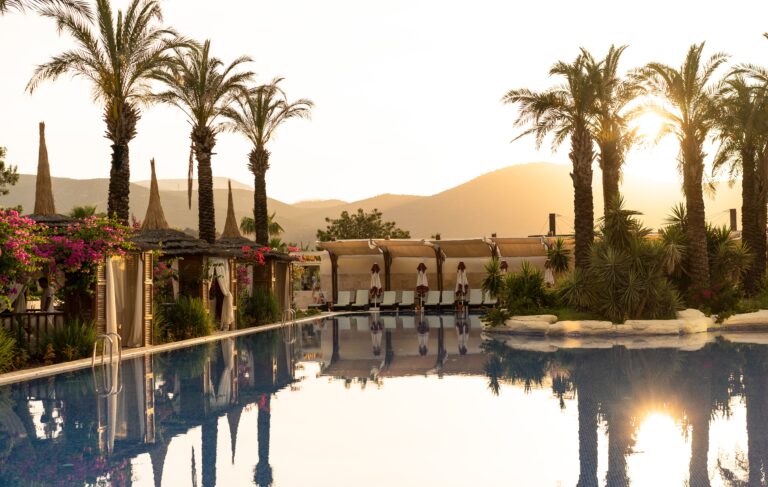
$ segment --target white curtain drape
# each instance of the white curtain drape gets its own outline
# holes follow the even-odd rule
[[[26,286],[23,286],[16,299],[14,309],[14,313],[24,313],[27,311],[26,288]]]
[[[11,304],[15,303],[18,297],[25,287],[22,284],[14,282],[12,283],[10,288],[11,290],[7,297],[9,298]],[[0,304],[0,312],[5,311],[7,302],[3,301]]]
[[[128,259],[121,257],[113,257],[108,260],[106,268],[106,288],[107,300],[106,319],[106,331],[120,334],[124,347],[137,347],[142,345],[143,330],[142,309],[143,272],[142,258]]]
[[[235,344],[234,339],[228,338],[221,341],[222,350],[223,354],[225,367],[219,379],[217,388],[215,406],[225,406],[229,404],[232,396],[232,372],[234,369],[234,356]]]
[[[117,304],[114,269],[113,264],[113,259],[109,258],[106,263],[105,269],[106,291],[106,333],[117,333],[118,329],[117,314]]]
[[[226,258],[211,258],[209,268],[209,282],[213,283],[213,279],[216,279],[224,297],[222,308],[220,326],[221,330],[227,330],[233,325],[235,320],[234,313],[234,299],[229,288],[230,279],[229,264]]]
[[[143,295],[143,259],[140,255],[136,262],[136,276],[133,308],[132,325],[129,331],[126,346],[133,347],[143,346]]]
[[[172,287],[173,299],[177,301],[179,294],[179,264],[177,259],[174,259],[171,263],[171,268],[173,272],[175,277],[171,279],[172,283]]]

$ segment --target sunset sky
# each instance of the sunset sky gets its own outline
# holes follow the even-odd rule
[[[289,98],[311,98],[316,104],[312,121],[291,121],[281,128],[271,146],[273,164],[267,176],[269,196],[285,201],[334,198],[353,200],[384,193],[434,194],[490,171],[513,164],[537,161],[567,162],[567,147],[553,155],[547,146],[537,151],[531,139],[512,143],[515,108],[499,103],[504,93],[511,88],[545,89],[552,84],[546,72],[556,60],[572,60],[582,45],[601,58],[611,43],[630,45],[623,58],[624,70],[655,60],[678,66],[691,43],[707,40],[706,54],[724,50],[736,61],[768,65],[768,41],[761,36],[768,28],[768,4],[763,2],[649,1],[640,3],[582,2],[421,1],[289,0],[268,2],[260,0],[167,0],[163,2],[165,22],[187,36],[212,40],[212,52],[226,62],[246,53],[254,58],[252,68],[263,83],[280,74]],[[43,85],[31,96],[23,91],[34,67],[71,46],[70,38],[58,35],[52,22],[30,13],[0,16],[0,44],[10,47],[0,51],[0,146],[8,147],[8,160],[26,174],[37,170],[37,122],[45,120],[53,176],[80,178],[109,177],[110,146],[104,135],[101,107],[92,102],[87,81],[67,78]],[[148,179],[150,157],[156,157],[159,178],[185,178],[189,144],[189,126],[181,112],[165,106],[145,110],[130,148],[132,180]],[[631,184],[633,174],[644,172],[661,179],[676,178],[674,142],[670,140],[656,148],[639,149],[630,155],[624,183]],[[221,134],[213,161],[213,174],[253,184],[245,163],[249,145],[237,134]],[[116,0],[114,6],[123,8],[129,2]]]

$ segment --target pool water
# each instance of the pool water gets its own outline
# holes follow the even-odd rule
[[[504,341],[483,340],[477,315],[361,315],[333,318],[126,361],[118,367],[99,367],[0,388],[0,485],[293,486],[711,486],[765,486],[768,469],[768,345],[767,335],[707,336],[672,347],[667,339],[647,339],[619,345],[609,340],[594,340],[515,338]]]

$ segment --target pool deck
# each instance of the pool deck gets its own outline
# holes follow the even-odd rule
[[[192,346],[228,338],[232,338],[282,328],[283,323],[274,323],[260,326],[230,331],[219,331],[207,336],[178,341],[164,344],[133,348],[124,348],[122,352],[122,359],[129,359],[143,356]],[[19,370],[0,375],[0,386],[46,377],[66,372],[74,371],[90,367],[93,359],[89,357],[79,360]],[[348,313],[346,312],[328,312],[295,320],[291,324],[300,324],[313,321],[322,318],[327,318]]]

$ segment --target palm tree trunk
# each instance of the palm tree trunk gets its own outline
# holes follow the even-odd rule
[[[254,483],[258,486],[262,487],[271,486],[273,481],[271,464],[269,462],[271,417],[271,412],[270,407],[271,397],[268,393],[263,395],[263,400],[258,407],[257,427],[258,461],[255,471]]]
[[[194,128],[191,137],[198,165],[198,193],[199,205],[198,210],[199,224],[199,238],[211,244],[215,243],[216,237],[215,210],[213,191],[213,181],[211,163],[211,158],[215,142],[214,134],[207,126]]]
[[[744,274],[744,287],[747,294],[752,295],[759,290],[765,270],[765,258],[762,259],[762,271],[757,257],[760,252],[760,236],[758,216],[759,203],[756,199],[757,187],[755,160],[752,150],[744,150],[741,155],[742,165],[742,238],[755,257],[750,266]],[[765,245],[763,241],[762,247],[765,254]]]
[[[249,165],[254,175],[254,182],[255,186],[254,197],[254,215],[255,231],[256,235],[255,239],[257,243],[264,245],[268,245],[270,240],[269,235],[269,219],[265,176],[269,166],[269,152],[262,147],[256,147],[249,155]]]
[[[129,148],[127,143],[116,143],[112,145],[112,157],[108,195],[108,207],[107,212],[110,217],[116,216],[118,220],[124,223],[128,223],[129,217],[130,170],[129,165]]]
[[[687,217],[686,227],[688,271],[693,289],[708,289],[710,282],[709,263],[707,245],[705,211],[702,185],[703,181],[704,157],[700,145],[695,142],[684,140],[682,145],[683,151],[683,187],[686,201]]]
[[[592,164],[594,157],[593,142],[586,128],[582,125],[575,128],[571,141],[571,151],[568,155],[572,162],[573,168],[571,176],[573,182],[574,192],[575,234],[575,267],[582,269],[588,267],[590,249],[594,236],[594,215],[592,185],[592,177],[593,173]]]
[[[600,145],[600,165],[602,173],[603,200],[604,204],[604,215],[619,196],[619,187],[621,162],[615,142],[606,142]]]
[[[115,216],[122,222],[127,224],[129,219],[130,168],[129,159],[129,143],[136,135],[136,125],[140,117],[139,110],[131,104],[118,101],[111,100],[105,105],[104,119],[107,125],[106,137],[112,142],[112,158],[111,163],[107,214],[111,217]]]

